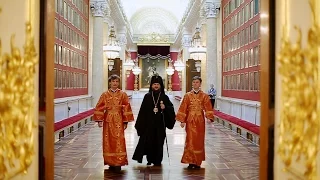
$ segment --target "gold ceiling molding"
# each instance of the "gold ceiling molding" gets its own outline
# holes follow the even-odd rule
[[[294,26],[299,36],[294,44],[290,40],[288,18],[289,11],[288,6],[288,0],[284,0],[284,4],[285,22],[283,26],[281,42],[281,49],[278,57],[278,61],[280,65],[279,72],[282,76],[281,85],[281,102],[279,135],[279,148],[277,153],[281,158],[285,166],[285,171],[289,172],[293,169],[293,165],[302,164],[303,168],[298,169],[303,172],[298,176],[312,180],[319,179],[317,176],[317,155],[319,150],[320,116],[320,99],[319,101],[320,94],[319,71],[320,25],[316,14],[320,12],[319,4],[316,8],[316,0],[309,0],[312,16],[311,20],[312,24],[308,31],[307,42],[306,47],[302,47],[301,38],[302,38],[301,27]],[[299,170],[294,170],[295,174]]]
[[[38,60],[34,43],[34,38],[32,32],[32,26],[30,21],[26,23],[26,28],[25,30],[26,36],[24,48],[24,52],[15,46],[14,39],[15,35],[12,34],[10,44],[11,52],[2,54],[2,49],[1,38],[0,41],[0,129],[0,179],[10,179],[20,174],[26,173],[33,161],[35,144],[34,139],[35,134],[33,133],[35,126],[34,122],[35,118],[35,79],[36,65],[38,64]],[[32,12],[31,7],[31,2],[29,2],[29,12]]]
[[[139,43],[172,43],[173,41],[173,35],[167,34],[161,34],[153,32],[154,33],[146,34],[136,35],[136,37],[134,37],[134,42]]]

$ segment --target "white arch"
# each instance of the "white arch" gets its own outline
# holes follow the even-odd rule
[[[164,34],[174,34],[176,30],[178,25],[178,21],[174,14],[162,8],[158,8],[150,7],[148,8],[142,8],[135,13],[130,20],[130,21],[133,31],[134,34],[149,34],[155,32],[155,33]]]

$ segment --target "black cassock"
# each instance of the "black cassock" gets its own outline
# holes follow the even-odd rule
[[[140,136],[138,144],[136,148],[132,159],[142,163],[143,156],[147,154],[147,161],[156,165],[160,165],[162,161],[163,157],[163,149],[166,132],[165,133],[166,128],[173,129],[175,122],[175,113],[173,105],[169,99],[168,96],[161,92],[157,107],[159,111],[156,114],[153,110],[155,106],[154,103],[158,100],[159,93],[154,93],[154,101],[152,97],[152,93],[148,92],[144,97],[136,122],[135,127],[139,136]],[[166,108],[162,111],[160,107],[160,103],[162,100]]]

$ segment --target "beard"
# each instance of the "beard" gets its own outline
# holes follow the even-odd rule
[[[161,89],[159,88],[160,89],[156,89],[152,88],[152,91],[156,92],[160,92]]]

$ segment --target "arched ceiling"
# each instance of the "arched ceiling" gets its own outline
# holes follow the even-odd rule
[[[129,20],[134,34],[149,34],[153,33],[166,34],[173,34],[175,33],[189,2],[189,0],[129,0],[121,0],[123,7],[125,13]]]
[[[155,33],[164,34],[174,34],[178,24],[178,20],[177,19],[173,14],[166,10],[161,8],[143,8],[139,10],[131,17],[130,21],[133,31],[134,34],[147,34],[155,32]]]

